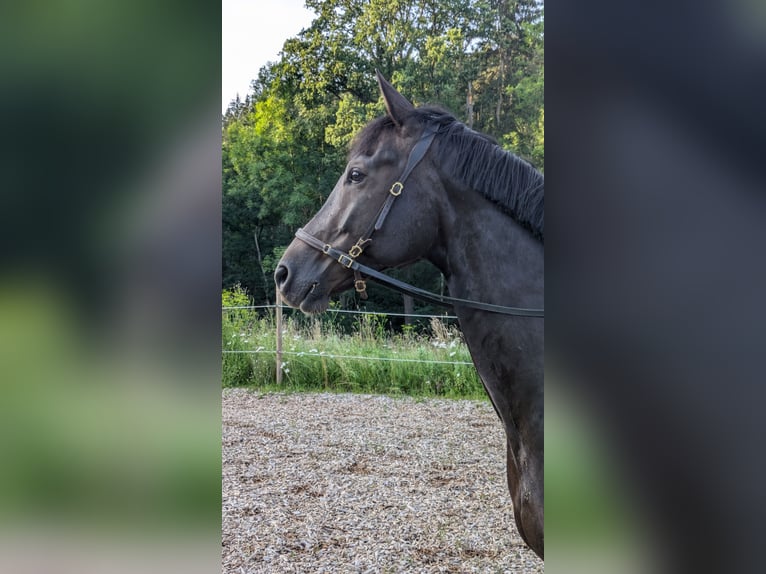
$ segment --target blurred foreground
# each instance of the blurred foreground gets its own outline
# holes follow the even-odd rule
[[[762,453],[765,360],[764,343],[766,276],[762,246],[766,245],[766,163],[766,117],[763,106],[766,60],[764,9],[750,2],[552,2],[546,2],[546,202],[546,569],[550,572],[761,572],[766,470]]]
[[[0,19],[0,71],[4,86],[0,94],[0,232],[2,251],[0,273],[0,572],[211,572],[220,561],[220,219],[219,6],[171,2],[94,3],[77,0],[63,3],[17,3],[3,7]]]

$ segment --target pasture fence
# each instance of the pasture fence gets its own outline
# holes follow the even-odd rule
[[[280,386],[282,382],[283,360],[285,355],[322,357],[332,359],[349,359],[365,361],[381,361],[411,363],[453,365],[470,365],[474,363],[463,361],[452,361],[390,357],[377,357],[357,355],[343,355],[315,350],[311,352],[303,352],[285,351],[283,347],[283,334],[284,330],[283,315],[283,310],[296,311],[296,309],[284,306],[278,293],[276,304],[244,305],[222,306],[222,312],[245,310],[274,310],[276,329],[275,338],[276,344],[274,349],[265,349],[261,348],[244,350],[226,349],[221,350],[225,354],[274,354],[276,363],[276,384]],[[354,310],[329,308],[327,312],[339,314],[348,314],[384,317],[398,317],[418,319],[457,319],[456,315],[442,314],[422,314],[391,312]]]

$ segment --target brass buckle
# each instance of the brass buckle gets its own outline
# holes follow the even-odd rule
[[[362,254],[362,250],[358,243],[351,247],[349,251],[349,255],[351,258],[355,258]]]
[[[397,197],[402,193],[403,187],[403,183],[397,181],[391,186],[390,191],[391,195]]]
[[[354,261],[354,259],[348,255],[344,253],[341,253],[338,257],[338,262],[342,265],[347,268],[351,267]]]
[[[359,279],[361,280],[355,280],[354,285],[356,291],[360,293],[362,293],[366,292],[366,282],[367,281]]]

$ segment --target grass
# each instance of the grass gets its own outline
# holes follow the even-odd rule
[[[284,354],[281,364],[283,379],[281,386],[276,386],[276,326],[273,314],[259,315],[253,310],[236,309],[223,311],[223,386],[250,386],[261,390],[346,392],[470,399],[486,399],[486,394],[471,361],[470,355],[458,329],[437,319],[432,320],[429,329],[422,333],[406,328],[399,332],[389,331],[383,315],[360,315],[355,317],[350,328],[333,318],[332,313],[308,319],[292,311],[285,313],[282,333]]]

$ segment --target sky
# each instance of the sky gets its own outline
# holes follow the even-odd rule
[[[285,40],[298,34],[304,28],[308,28],[315,14],[304,7],[304,0],[222,0],[222,113],[238,93],[242,99],[248,93],[251,81],[257,77],[259,69],[268,62],[277,60]]]

